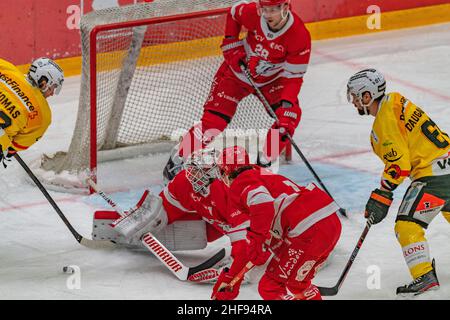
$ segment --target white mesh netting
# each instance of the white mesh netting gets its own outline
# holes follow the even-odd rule
[[[82,54],[83,58],[80,100],[77,120],[71,144],[67,152],[59,152],[53,157],[44,156],[41,165],[43,169],[58,172],[64,171],[76,173],[89,168],[90,144],[96,139],[100,159],[102,159],[102,150],[116,150],[128,146],[137,146],[133,149],[144,153],[150,149],[162,151],[156,147],[163,145],[189,129],[201,117],[203,105],[207,99],[213,77],[223,60],[219,47],[225,27],[226,11],[199,17],[176,19],[170,22],[154,23],[147,23],[141,26],[120,27],[120,22],[140,21],[155,17],[161,17],[229,7],[236,1],[231,0],[215,1],[193,1],[158,0],[151,3],[99,10],[86,15],[81,19]],[[250,96],[242,101],[228,129],[259,129],[268,128],[273,122],[265,112],[256,97]],[[114,29],[97,33],[96,41],[96,54],[97,130],[97,137],[90,137],[90,84],[89,61],[90,53],[89,38],[92,28],[107,24],[118,25]],[[128,156],[134,153],[126,152]]]

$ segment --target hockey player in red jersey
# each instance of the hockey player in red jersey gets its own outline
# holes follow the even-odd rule
[[[227,127],[236,112],[239,102],[247,96],[254,93],[254,89],[240,68],[240,61],[246,64],[254,81],[266,98],[279,119],[279,124],[274,124],[268,133],[261,162],[271,163],[285,148],[288,142],[286,135],[288,132],[292,136],[300,121],[301,113],[298,97],[310,58],[311,44],[310,34],[302,21],[290,8],[290,0],[260,0],[256,2],[240,1],[231,8],[227,18],[224,38],[221,47],[225,60],[215,75],[209,96],[204,106],[204,112],[200,123],[191,128],[171,155],[163,173],[165,180],[170,181],[181,170],[183,161],[192,152],[205,146]],[[244,27],[248,31],[246,37],[241,40],[240,33]],[[273,141],[278,143],[278,147],[272,146]]]
[[[247,255],[241,265],[249,261],[256,265],[262,265],[273,255],[259,283],[259,293],[263,299],[274,300],[286,299],[319,300],[321,296],[317,287],[310,283],[337,243],[341,230],[341,224],[336,212],[339,208],[327,194],[313,184],[303,187],[280,175],[274,174],[263,168],[249,164],[249,158],[244,148],[236,146],[224,149],[218,160],[218,164],[222,174],[223,181],[230,186],[229,197],[231,211],[239,210],[250,216],[250,226],[247,232]],[[240,270],[227,271],[223,270],[212,294],[218,299],[233,299],[238,296],[240,282],[220,293],[218,289],[231,282]]]
[[[150,194],[144,199],[140,201],[139,209],[124,218],[114,215],[117,220],[112,223],[113,228],[105,229],[105,223],[99,224],[94,229],[98,233],[105,231],[96,237],[110,238],[116,242],[125,242],[125,244],[140,244],[140,238],[148,232],[157,233],[176,222],[189,221],[202,220],[206,221],[206,230],[195,226],[195,232],[203,232],[208,242],[212,242],[224,235],[228,236],[232,245],[231,256],[234,260],[231,270],[240,269],[244,266],[234,258],[245,256],[246,244],[246,234],[249,223],[248,216],[237,210],[227,216],[228,188],[218,177],[219,173],[216,162],[216,151],[209,149],[203,149],[193,153],[184,164],[185,169],[179,172],[171,182],[160,192],[158,196]],[[172,237],[187,242],[192,240],[192,235],[181,231],[183,234],[178,234]],[[203,249],[203,247],[192,248],[192,244],[189,249]],[[116,234],[124,236],[118,239]],[[195,282],[201,279],[194,279]],[[196,236],[201,238],[201,234]]]

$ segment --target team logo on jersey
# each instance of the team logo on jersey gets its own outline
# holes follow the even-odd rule
[[[397,151],[392,148],[391,149],[391,150],[385,154],[383,156],[384,160],[386,160],[388,162],[395,162],[399,160],[404,156],[402,155],[398,157],[397,158],[398,154]]]
[[[387,169],[385,170],[385,174],[386,173],[392,177],[392,178],[396,180],[400,178],[402,176],[402,172],[401,168],[397,165],[392,165]]]

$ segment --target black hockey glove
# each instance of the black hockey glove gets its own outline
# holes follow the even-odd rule
[[[7,152],[3,152],[1,145],[0,146],[0,161],[3,165],[6,170],[8,164],[12,161],[11,159],[17,151],[11,147],[8,148]]]
[[[378,189],[373,190],[371,195],[366,205],[365,210],[365,216],[371,224],[376,224],[382,221],[386,216],[388,212],[393,199],[393,193],[390,191],[386,191],[376,188]]]

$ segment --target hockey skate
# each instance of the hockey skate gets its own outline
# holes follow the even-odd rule
[[[437,278],[435,267],[435,262],[433,258],[432,265],[433,269],[427,273],[417,278],[410,283],[401,287],[397,287],[397,295],[406,296],[415,296],[423,293],[429,290],[437,290],[439,287],[439,282]]]
[[[266,168],[270,167],[272,165],[272,161],[268,160],[263,153],[264,152],[259,151],[257,155],[256,164],[261,167]]]

